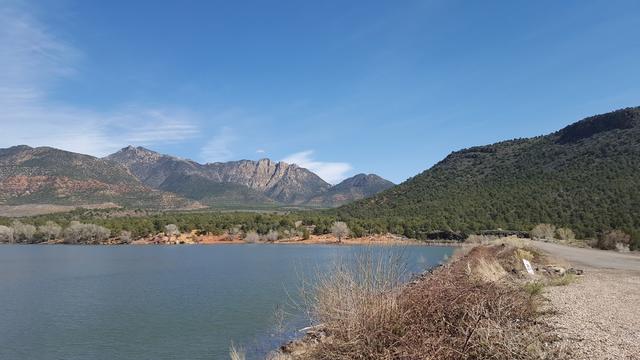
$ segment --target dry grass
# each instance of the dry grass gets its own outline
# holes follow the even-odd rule
[[[246,356],[246,355],[245,351],[241,348],[236,348],[234,344],[232,343],[229,350],[229,355],[231,360],[245,360]]]
[[[515,236],[511,236],[507,237],[503,237],[497,238],[491,241],[490,244],[496,245],[500,245],[511,246],[517,248],[522,248],[529,247],[530,245],[530,241],[529,239],[519,238]]]
[[[541,295],[544,289],[545,285],[543,282],[539,281],[531,281],[533,282],[528,282],[524,284],[524,287],[525,291],[531,296]]]
[[[290,355],[284,354],[278,351],[274,351],[267,355],[266,360],[291,360],[292,358],[292,356]]]
[[[562,276],[550,279],[547,284],[550,286],[566,286],[573,283],[577,281],[577,278],[575,274],[564,273]]]
[[[489,260],[481,258],[477,261],[477,265],[471,271],[470,275],[481,281],[492,282],[497,282],[505,280],[507,273],[497,260]],[[469,265],[468,269],[471,267]]]
[[[472,244],[487,244],[492,241],[496,239],[496,238],[497,237],[493,236],[470,234],[465,241],[465,243]]]
[[[531,250],[527,250],[520,248],[519,247],[516,251],[516,257],[521,260],[525,260],[532,261],[534,260],[535,254],[530,251]]]
[[[501,281],[510,278],[503,265],[517,260],[515,248],[504,246],[480,246],[472,249],[465,257],[442,268],[430,276],[403,286],[398,265],[384,265],[373,257],[357,261],[354,267],[337,266],[336,271],[321,278],[311,302],[314,323],[321,323],[327,338],[293,357],[297,359],[457,359],[523,359],[560,359],[564,357],[563,349],[556,345],[547,328],[539,323],[540,292],[532,292],[513,282]]]
[[[397,323],[403,315],[399,307],[398,291],[405,280],[406,271],[400,255],[396,254],[387,255],[370,251],[366,251],[357,255],[352,259],[343,259],[334,264],[334,270],[329,273],[319,274],[313,291],[304,294],[305,301],[308,305],[310,315],[315,323],[323,324],[324,329],[334,337],[347,340],[346,342],[357,348],[365,349],[378,341],[379,330],[387,328],[388,324]]]

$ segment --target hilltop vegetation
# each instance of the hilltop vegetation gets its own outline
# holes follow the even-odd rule
[[[395,219],[402,222],[405,227],[424,232],[441,229],[472,232],[483,229],[500,229],[531,230],[536,224],[545,223],[573,229],[579,238],[594,237],[608,230],[621,229],[638,239],[640,233],[640,108],[630,108],[588,118],[549,135],[526,139],[519,139],[465,149],[453,153],[431,168],[400,185],[372,197],[340,208],[336,214],[343,218],[370,219]],[[421,235],[408,231],[407,236]]]

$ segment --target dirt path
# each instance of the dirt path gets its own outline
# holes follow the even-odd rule
[[[550,287],[545,294],[553,308],[557,313],[549,318],[549,322],[558,329],[558,334],[572,351],[572,359],[582,360],[591,359],[619,359],[636,360],[640,359],[640,257],[632,254],[623,254],[598,250],[573,248],[549,243],[536,243],[535,245],[554,256],[560,257],[585,270],[585,274],[575,283],[565,286]]]
[[[536,241],[532,243],[537,247],[551,254],[565,259],[573,264],[603,269],[612,269],[625,270],[640,271],[640,255],[632,253],[620,253],[612,251],[606,251],[594,249],[589,249],[573,247],[551,243]]]

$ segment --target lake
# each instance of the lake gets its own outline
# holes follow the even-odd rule
[[[375,247],[312,245],[254,245],[175,246],[78,246],[0,245],[0,359],[22,360],[51,359],[128,359],[227,359],[230,342],[243,346],[254,359],[277,345],[301,323],[300,311],[293,306],[300,280],[326,268],[338,258],[346,258],[360,251],[400,252],[412,272],[419,272],[435,265],[452,252],[452,248],[423,246]],[[288,314],[284,333],[275,329],[281,310]]]

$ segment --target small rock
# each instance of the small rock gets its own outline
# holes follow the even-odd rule
[[[585,270],[579,269],[571,268],[567,270],[567,273],[572,274],[579,275],[583,275],[584,271]]]
[[[544,267],[545,270],[553,274],[560,275],[564,275],[566,271],[567,270],[563,268],[558,266],[553,265],[549,265]]]

